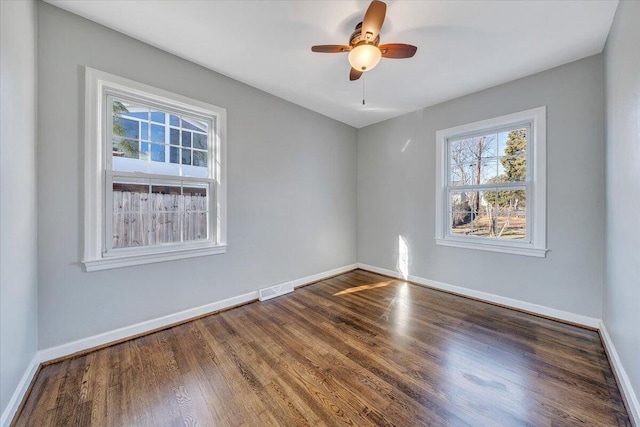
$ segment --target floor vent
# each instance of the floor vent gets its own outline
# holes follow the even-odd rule
[[[259,290],[259,300],[262,301],[268,300],[272,298],[286,294],[294,291],[293,284],[292,282],[287,282],[281,284],[262,289]]]

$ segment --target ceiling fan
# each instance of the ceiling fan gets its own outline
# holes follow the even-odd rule
[[[320,45],[312,46],[312,52],[325,53],[349,53],[348,59],[351,66],[350,75],[350,81],[359,79],[364,72],[369,71],[377,65],[382,57],[391,59],[410,58],[416,53],[417,47],[412,45],[397,43],[379,45],[380,39],[379,32],[384,22],[386,11],[386,5],[383,1],[373,0],[365,13],[363,21],[356,25],[355,29],[350,38],[349,45]]]

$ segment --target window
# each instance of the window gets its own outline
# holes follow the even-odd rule
[[[226,252],[226,218],[225,143],[226,110],[215,106],[92,69],[86,68],[85,96],[86,131],[85,152],[85,250],[83,262],[87,271],[91,271]]]
[[[436,137],[437,176],[436,181],[436,244],[442,245],[542,257],[546,256],[546,214],[545,179],[546,107],[542,107],[518,113],[438,131]]]

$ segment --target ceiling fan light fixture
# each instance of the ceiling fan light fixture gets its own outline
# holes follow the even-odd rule
[[[363,72],[371,70],[381,61],[382,53],[378,47],[373,44],[364,43],[356,46],[351,50],[348,56],[348,60],[351,66],[356,70]]]

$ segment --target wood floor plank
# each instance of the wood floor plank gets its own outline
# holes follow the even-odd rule
[[[630,422],[598,333],[588,330],[423,287],[362,270],[356,270],[298,289],[293,293],[269,301],[242,306],[43,367],[13,426],[316,426],[533,426],[548,425],[631,426]]]

